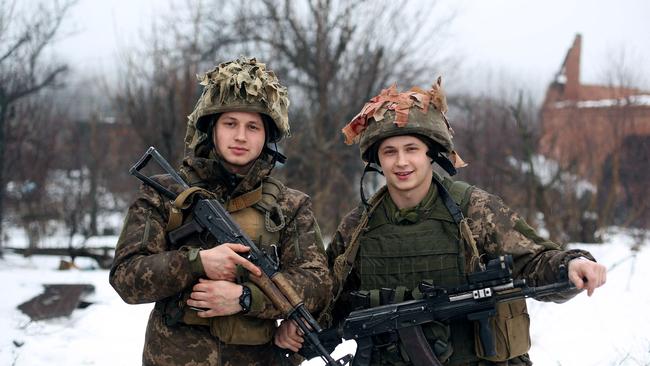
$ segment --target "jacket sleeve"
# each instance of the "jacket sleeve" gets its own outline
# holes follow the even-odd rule
[[[348,275],[335,269],[336,258],[344,254],[350,244],[353,232],[355,231],[360,222],[362,209],[358,207],[349,213],[343,218],[338,227],[336,232],[327,248],[328,265],[333,277],[333,284],[332,299],[333,303],[328,306],[328,314],[324,317],[330,326],[340,323],[349,313],[352,309],[350,304],[349,297],[350,292],[358,289],[360,285],[360,279],[355,269]]]
[[[541,237],[529,226],[521,216],[505,205],[501,198],[479,189],[474,189],[470,197],[467,216],[470,220],[470,227],[475,238],[480,253],[486,253],[490,258],[505,254],[512,254],[514,262],[514,267],[513,271],[516,278],[525,278],[530,286],[538,286],[560,281],[561,265],[568,267],[568,262],[574,258],[583,257],[595,261],[593,257],[589,252],[581,250],[562,250],[559,245]],[[576,290],[537,299],[543,301],[565,302],[576,295],[581,291]]]
[[[280,242],[280,271],[288,278],[297,294],[302,298],[307,309],[314,315],[320,311],[329,300],[332,287],[332,280],[327,265],[327,261],[319,227],[313,214],[309,197],[297,191],[287,189],[284,199],[279,202],[285,215],[286,227],[281,231]],[[281,318],[285,315],[275,308],[270,299],[255,285],[251,283],[247,283],[251,289],[252,295],[251,311],[247,315],[262,318]]]
[[[135,304],[152,302],[164,299],[181,291],[196,281],[197,276],[193,275],[187,253],[184,249],[178,250],[172,250],[169,246],[165,236],[166,210],[160,195],[151,188],[143,185],[141,189],[141,196],[129,207],[116,248],[114,263],[110,271],[109,281],[116,291],[126,303]]]

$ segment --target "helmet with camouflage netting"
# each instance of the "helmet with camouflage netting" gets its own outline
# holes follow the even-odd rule
[[[416,87],[404,92],[399,92],[395,85],[383,90],[364,105],[360,113],[355,116],[342,130],[344,134],[348,145],[358,142],[362,159],[369,163],[378,163],[376,154],[379,143],[389,137],[404,135],[414,135],[423,137],[430,149],[436,146],[438,150],[432,158],[451,174],[455,174],[455,168],[466,165],[455,151],[452,139],[453,132],[445,114],[447,110],[446,98],[441,86],[440,76],[429,91]],[[449,160],[443,156],[438,153],[445,153],[449,156]]]
[[[286,87],[280,84],[274,72],[266,69],[266,65],[253,58],[241,57],[233,61],[222,63],[204,74],[199,76],[200,84],[205,87],[193,111],[188,117],[189,123],[186,143],[195,146],[205,138],[213,124],[215,115],[226,112],[239,111],[260,113],[266,122],[270,119],[271,123],[264,123],[268,125],[267,142],[276,142],[290,135],[288,116],[289,99]],[[200,139],[196,133],[198,131],[204,134]]]

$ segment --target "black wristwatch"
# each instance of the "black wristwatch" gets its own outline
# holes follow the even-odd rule
[[[240,312],[244,314],[249,312],[251,307],[252,298],[251,293],[251,291],[249,287],[245,285],[242,285],[242,293],[239,298],[239,304],[243,310]]]

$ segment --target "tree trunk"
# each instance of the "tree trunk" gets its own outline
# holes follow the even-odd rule
[[[8,104],[4,102],[4,97],[0,96],[3,99],[0,103],[0,258],[4,257],[3,256],[4,240],[3,226],[4,214],[4,204],[5,188],[4,165],[5,159],[4,161],[6,143],[5,142],[5,127],[7,116]]]

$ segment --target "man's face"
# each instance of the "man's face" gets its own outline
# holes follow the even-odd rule
[[[431,183],[432,173],[431,159],[427,155],[428,148],[423,141],[416,137],[405,135],[387,138],[381,142],[378,151],[379,162],[384,173],[389,191],[408,194],[418,192],[427,192]]]
[[[265,144],[265,128],[260,114],[253,112],[228,112],[221,114],[214,126],[213,135],[213,141],[218,153],[223,159],[227,167],[235,173],[245,173],[260,154]]]

